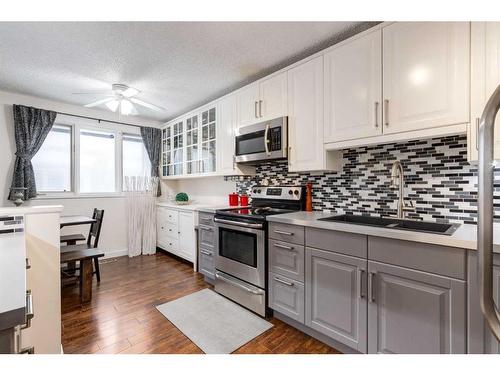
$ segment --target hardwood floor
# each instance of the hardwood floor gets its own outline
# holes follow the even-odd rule
[[[200,349],[185,336],[160,313],[156,310],[155,305],[167,302],[200,290],[209,286],[200,274],[193,272],[192,265],[163,253],[133,258],[123,257],[101,263],[101,282],[98,286],[94,277],[92,302],[80,306],[77,285],[67,286],[62,289],[62,341],[64,353],[203,353]],[[235,353],[250,353],[255,354],[278,353],[338,353],[336,350],[274,318],[269,318],[274,327],[238,349]]]

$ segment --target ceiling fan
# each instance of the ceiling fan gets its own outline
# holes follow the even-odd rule
[[[76,95],[98,95],[106,97],[85,105],[84,106],[88,108],[99,106],[104,104],[107,108],[113,112],[119,111],[121,115],[137,115],[138,112],[134,105],[138,105],[150,109],[157,112],[161,112],[165,110],[164,108],[160,107],[137,98],[136,97],[140,92],[139,90],[128,86],[124,84],[113,84],[111,91],[84,92],[72,93]]]

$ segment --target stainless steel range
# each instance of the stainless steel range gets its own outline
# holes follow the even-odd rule
[[[215,279],[215,290],[219,293],[263,316],[266,316],[267,282],[267,216],[302,210],[304,206],[305,193],[302,186],[259,186],[254,187],[250,195],[252,199],[251,206],[246,208],[218,210],[214,218],[216,230]]]

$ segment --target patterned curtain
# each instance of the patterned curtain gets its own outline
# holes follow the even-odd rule
[[[35,178],[31,160],[38,151],[46,138],[54,123],[57,114],[56,112],[19,105],[13,105],[14,126],[16,147],[16,155],[13,178],[11,187],[26,187],[24,200],[28,200],[37,196]]]
[[[159,169],[161,150],[161,130],[157,128],[147,127],[142,127],[140,128],[142,139],[144,144],[150,160],[151,164],[151,177],[159,177]],[[161,196],[161,185],[159,182],[156,196]]]

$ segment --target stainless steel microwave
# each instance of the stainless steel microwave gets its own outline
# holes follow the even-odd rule
[[[236,163],[256,164],[260,162],[279,159],[287,159],[288,144],[287,117],[281,117],[267,121],[242,127],[236,131],[235,144],[235,159]]]

